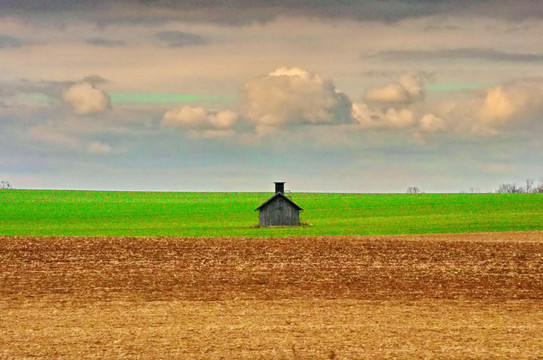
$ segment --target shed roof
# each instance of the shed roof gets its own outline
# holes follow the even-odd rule
[[[256,211],[261,209],[276,199],[281,197],[282,198],[283,198],[289,203],[299,210],[302,211],[303,211],[303,209],[289,198],[287,197],[282,193],[277,193],[263,203],[258,207],[254,210]]]

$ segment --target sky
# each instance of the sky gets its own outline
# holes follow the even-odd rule
[[[253,0],[207,1],[139,0],[111,1],[101,0],[0,0],[0,179],[19,189],[123,190],[144,191],[273,191],[273,181],[284,181],[291,192],[401,193],[413,185],[427,192],[495,191],[500,184],[543,180],[543,2],[527,0],[509,1],[457,0],[277,1]]]

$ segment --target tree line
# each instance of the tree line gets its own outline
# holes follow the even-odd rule
[[[533,179],[527,179],[524,186],[521,186],[514,183],[504,183],[500,185],[496,191],[498,193],[543,193],[543,179],[537,185]]]
[[[515,183],[506,183],[500,184],[496,192],[497,193],[543,193],[543,178],[537,185],[533,179],[527,179],[524,186],[520,186]],[[413,186],[409,186],[406,191],[406,193],[411,194],[420,194],[425,193],[419,187]],[[13,189],[13,187],[9,181],[2,180],[0,183],[0,189]],[[470,192],[478,192],[480,191],[472,189]]]
[[[524,185],[518,185],[515,183],[506,183],[500,184],[494,193],[524,193],[528,194],[543,193],[543,178],[538,184],[532,179],[527,179]],[[409,186],[406,191],[407,194],[423,194],[424,192],[422,189],[416,186]],[[480,190],[477,188],[471,188],[469,192],[463,191],[460,193],[480,193]]]

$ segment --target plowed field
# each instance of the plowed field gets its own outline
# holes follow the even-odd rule
[[[468,358],[501,358],[536,359],[543,355],[543,232],[353,237],[236,238],[81,238],[55,237],[0,237],[0,358],[134,358],[251,359]]]

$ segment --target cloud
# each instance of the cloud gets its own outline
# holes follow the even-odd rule
[[[106,154],[111,152],[112,150],[111,146],[105,143],[103,143],[98,141],[96,142],[92,142],[88,145],[87,149],[89,153],[98,154]]]
[[[5,35],[0,34],[0,49],[7,48],[14,48],[23,46],[23,41],[17,38],[11,36]]]
[[[201,35],[177,31],[163,31],[155,34],[156,38],[163,42],[166,46],[171,47],[182,47],[198,45],[204,44],[206,41]]]
[[[422,100],[424,97],[423,79],[419,75],[412,73],[400,75],[397,81],[389,84],[383,87],[372,88],[367,90],[364,96],[364,100],[371,103],[396,104],[407,104]]]
[[[87,76],[80,82],[85,82],[89,83],[94,86],[102,84],[109,83],[110,81],[98,75],[89,75],[91,76]]]
[[[422,140],[435,133],[443,133],[455,136],[495,136],[503,131],[515,129],[519,130],[526,129],[534,124],[543,114],[543,79],[539,78],[526,79],[487,88],[464,91],[461,97],[430,103],[424,101],[424,89],[423,78],[414,74],[403,74],[398,80],[383,87],[372,88],[366,91],[363,102],[352,104],[352,116],[360,129],[409,130],[417,139]]]
[[[531,120],[543,116],[543,80],[535,81],[521,81],[493,87],[486,89],[484,93],[475,101],[473,107],[474,119],[471,131],[476,134],[491,135],[496,135],[501,128],[512,127],[522,128]]]
[[[466,134],[474,136],[494,136],[506,129],[529,129],[543,114],[543,79],[535,79],[522,80],[487,88],[477,92],[476,96],[465,99],[457,100],[452,99],[434,106],[434,115],[446,122],[446,127],[451,131],[458,134]]]
[[[253,79],[246,83],[244,90],[244,107],[246,115],[259,128],[273,128],[295,123],[328,124],[349,123],[351,120],[350,115],[351,103],[347,96],[337,90],[331,80],[326,79],[318,75],[296,67],[283,67],[275,70],[265,76]]]
[[[81,115],[92,115],[103,112],[111,108],[111,103],[107,94],[93,85],[87,82],[79,82],[69,87],[62,95],[63,102],[71,107],[76,114]]]
[[[430,135],[438,133],[446,133],[449,129],[449,124],[443,119],[439,117],[432,113],[428,113],[423,115],[418,122],[417,127],[415,130],[414,136],[416,140],[422,143],[426,142]]]
[[[453,61],[465,59],[466,60],[481,60],[495,62],[533,62],[538,63],[543,60],[543,54],[529,53],[518,53],[504,52],[496,50],[484,48],[458,48],[456,49],[445,49],[430,51],[408,50],[395,50],[379,52],[375,54],[363,56],[367,58],[376,58],[389,61],[400,61],[398,60],[417,61],[440,60]]]
[[[120,2],[113,2],[105,0],[76,1],[70,0],[48,0],[48,2],[0,0],[0,7],[6,15],[37,14],[57,14],[76,13],[79,17],[100,22],[118,22],[167,21],[171,20],[202,21],[240,25],[249,23],[269,21],[280,16],[299,16],[366,21],[395,22],[411,18],[419,18],[431,16],[476,16],[497,17],[515,20],[539,19],[543,17],[543,6],[540,1],[526,0],[518,0],[512,3],[508,0],[474,0],[467,2],[463,0],[438,1],[426,0],[400,0],[388,1],[376,0],[354,1],[350,0],[322,1],[302,0],[298,1],[284,0],[271,1],[261,0],[231,0],[227,2],[220,0],[194,1],[148,0],[127,0]]]
[[[479,118],[486,123],[493,123],[507,120],[516,112],[523,101],[518,98],[520,94],[510,94],[502,85],[497,87],[494,87],[487,90],[484,98],[479,105],[478,112]]]
[[[423,115],[419,122],[419,127],[418,129],[419,133],[433,133],[446,131],[448,126],[445,120],[431,113]]]
[[[523,115],[527,117],[543,110],[543,81],[536,82],[534,81],[525,81],[493,87],[487,89],[483,98],[478,105],[478,115],[481,120],[486,123],[495,123],[504,122],[510,120],[515,116]]]
[[[282,67],[271,72],[267,75],[253,79],[246,83],[243,92],[242,116],[235,112],[229,110],[223,111],[211,111],[201,107],[186,106],[168,111],[164,115],[160,124],[164,127],[189,129],[190,134],[200,137],[223,137],[233,134],[235,125],[241,120],[247,125],[252,124],[258,136],[268,136],[273,134],[283,127],[296,124],[315,125],[332,125],[352,123],[351,112],[351,102],[346,95],[336,90],[331,80],[326,79],[317,74],[295,67]],[[249,129],[241,124],[241,131]]]
[[[95,154],[104,154],[112,152],[112,148],[109,144],[98,141],[87,142],[78,132],[76,128],[75,130],[65,123],[60,122],[48,122],[46,123],[33,126],[28,129],[27,136],[32,140],[58,148],[75,150]]]
[[[413,134],[417,140],[425,140],[433,134],[440,133],[463,137],[468,136],[482,137],[495,136],[506,130],[525,130],[531,127],[543,114],[543,79],[536,79],[524,80],[492,87],[477,91],[471,91],[475,96],[456,99],[452,98],[445,101],[434,103],[427,103],[423,101],[422,92],[419,81],[413,77],[404,77],[404,79],[381,88],[370,89],[366,94],[365,100],[374,100],[367,103],[355,103],[352,107],[352,117],[356,122],[359,129],[407,130]]]
[[[31,139],[50,145],[57,146],[65,148],[76,148],[78,144],[78,138],[72,134],[67,133],[58,129],[58,127],[53,124],[42,124],[31,127],[28,131],[28,135]]]
[[[384,129],[388,130],[409,129],[416,128],[419,124],[416,113],[410,107],[412,104],[423,101],[425,96],[423,76],[415,73],[406,73],[399,76],[397,80],[382,87],[374,87],[367,90],[363,97],[364,102],[360,103],[356,103],[352,105],[351,116],[360,129]],[[429,119],[425,119],[426,126]]]
[[[168,111],[163,115],[161,126],[186,129],[190,136],[212,138],[230,136],[237,132],[250,132],[252,128],[259,137],[273,136],[285,128],[295,129],[294,125],[301,126],[338,126],[336,129],[349,129],[353,131],[376,130],[405,132],[424,142],[434,134],[457,137],[476,136],[494,136],[506,129],[523,129],[543,114],[543,79],[524,80],[485,89],[464,91],[464,97],[434,103],[425,101],[424,75],[408,73],[399,76],[397,80],[382,87],[370,88],[365,94],[363,103],[352,103],[346,95],[338,91],[331,80],[297,67],[281,67],[266,75],[249,80],[243,89],[243,103],[240,111],[213,111],[200,107],[186,106]]]
[[[96,46],[111,48],[118,47],[122,47],[126,45],[124,41],[115,40],[111,40],[103,38],[90,38],[85,40],[86,43]]]
[[[167,111],[163,116],[161,124],[163,127],[174,128],[182,128],[190,131],[189,135],[194,137],[215,138],[225,137],[233,133],[233,128],[238,120],[238,114],[232,111],[227,110],[221,111],[211,111],[201,107],[184,106],[180,108]]]
[[[352,117],[357,123],[360,129],[386,129],[390,130],[397,129],[406,129],[415,126],[415,116],[412,110],[404,108],[403,109],[389,108],[385,110],[368,105],[364,103],[359,103],[357,104],[353,104],[352,109]]]

